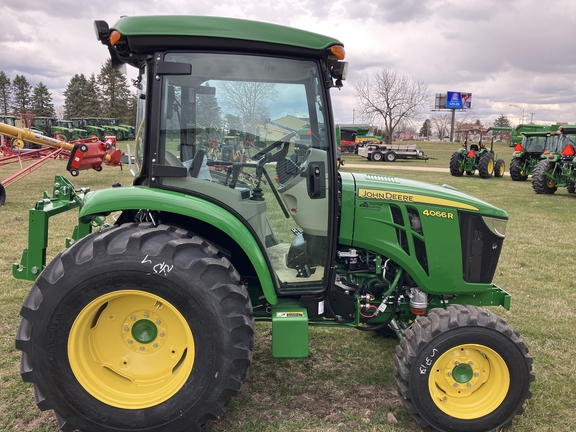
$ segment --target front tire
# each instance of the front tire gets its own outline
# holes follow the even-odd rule
[[[495,177],[503,177],[505,172],[505,163],[503,159],[497,159],[494,166],[494,173]]]
[[[221,415],[232,396],[238,392],[251,364],[254,334],[254,325],[250,299],[235,270],[227,259],[200,237],[191,237],[187,231],[164,225],[126,224],[92,234],[78,241],[55,258],[43,271],[27,297],[21,310],[22,319],[15,344],[22,351],[21,372],[23,380],[34,383],[39,409],[55,411],[62,431],[75,431],[198,430],[206,421]]]
[[[375,162],[381,162],[383,159],[383,155],[381,151],[374,151],[371,156],[371,160]]]
[[[514,416],[523,413],[523,403],[531,397],[530,384],[535,378],[531,371],[533,362],[526,345],[517,332],[501,318],[486,310],[473,306],[452,305],[444,309],[432,309],[426,317],[419,317],[397,347],[394,362],[394,378],[404,404],[419,424],[426,428],[443,431],[450,430],[477,432],[494,430],[511,425]]]
[[[494,156],[490,153],[484,153],[480,158],[478,162],[478,170],[480,178],[491,178],[494,172]]]
[[[461,164],[461,160],[463,159],[460,152],[454,152],[451,157],[449,166],[450,168],[450,172],[452,176],[462,176],[464,171],[464,170]]]
[[[522,167],[522,161],[518,158],[514,158],[511,160],[510,169],[510,176],[513,181],[523,181],[527,180],[528,176]]]

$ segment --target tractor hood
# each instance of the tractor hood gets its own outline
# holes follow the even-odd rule
[[[378,174],[350,173],[342,173],[343,191],[354,192],[357,203],[361,204],[366,201],[383,201],[392,203],[396,202],[407,205],[426,205],[431,207],[443,207],[479,213],[500,218],[507,218],[508,216],[506,212],[484,201],[462,192],[448,185],[441,186],[419,181]]]
[[[441,292],[448,283],[456,292],[465,292],[484,288],[489,289],[505,235],[508,216],[506,212],[481,200],[447,186],[443,186],[378,174],[356,174],[340,172],[342,189],[341,199],[340,244],[368,250],[395,261],[408,270],[419,286],[426,286],[429,293]]]

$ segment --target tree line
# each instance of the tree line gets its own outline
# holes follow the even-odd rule
[[[82,74],[76,74],[70,79],[63,94],[65,98],[64,105],[58,112],[54,105],[50,91],[44,83],[39,82],[34,88],[24,75],[17,75],[11,80],[4,71],[0,71],[0,115],[34,114],[39,117],[48,117],[64,119],[69,119],[79,117],[93,117],[118,118],[120,123],[135,125],[137,97],[130,89],[126,76],[114,69],[109,59],[102,66],[98,75],[92,74],[89,78]]]

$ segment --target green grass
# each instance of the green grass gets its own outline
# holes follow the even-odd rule
[[[459,147],[458,143],[418,143],[418,148],[433,158],[427,161],[398,161],[393,164],[368,162],[359,156],[344,155],[347,164],[365,163],[367,168],[342,168],[347,171],[387,172],[392,175],[450,185],[505,209],[511,217],[495,282],[512,294],[512,310],[493,309],[513,325],[527,342],[534,360],[535,381],[532,386],[533,395],[522,416],[515,417],[512,431],[576,431],[576,381],[574,377],[576,350],[573,340],[576,320],[576,280],[573,262],[573,219],[576,197],[562,188],[552,196],[536,195],[529,182],[512,182],[509,177],[485,179],[474,176],[452,177],[448,172],[448,159]],[[310,328],[310,355],[307,359],[284,360],[272,358],[270,326],[258,323],[253,365],[241,392],[232,402],[226,415],[204,427],[209,432],[314,431],[421,431],[403,407],[396,393],[392,378],[392,362],[396,341],[349,329]],[[19,261],[27,242],[28,210],[46,189],[51,193],[54,175],[65,173],[65,161],[56,160],[7,188],[7,202],[0,210],[2,229],[0,256],[0,431],[12,432],[57,430],[54,414],[41,412],[36,407],[31,386],[21,381],[19,373],[20,352],[14,348],[15,335],[20,321],[19,308],[32,283],[12,278],[11,264]],[[93,189],[108,187],[113,183],[130,184],[132,175],[125,169],[105,167],[103,172],[84,171],[72,181],[77,187],[89,186]],[[48,250],[49,259],[61,250],[75,223],[75,212],[68,212],[51,219],[52,242]],[[513,149],[499,142],[495,152],[509,165]],[[0,167],[0,181],[20,168],[15,164]],[[413,168],[445,168],[446,172],[425,172]]]

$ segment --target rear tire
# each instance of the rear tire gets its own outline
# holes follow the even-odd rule
[[[398,390],[405,406],[419,424],[428,429],[478,432],[495,430],[502,427],[510,426],[514,416],[523,413],[523,403],[531,397],[530,386],[535,376],[531,373],[533,361],[523,340],[510,324],[491,312],[474,306],[451,305],[444,309],[432,309],[426,317],[419,317],[397,347],[394,362],[394,376]]]
[[[524,170],[522,168],[522,162],[521,160],[517,158],[513,158],[511,161],[510,168],[510,176],[513,181],[523,181],[527,180],[528,176]]]
[[[461,154],[460,152],[454,152],[451,157],[450,160],[450,172],[452,176],[458,176],[456,177],[462,176],[464,171],[463,168],[460,163],[462,159]]]
[[[555,164],[545,159],[543,159],[537,163],[532,174],[532,178],[531,182],[533,190],[538,194],[554,194],[557,189],[556,182],[546,174],[551,174],[554,170]]]
[[[190,237],[187,231],[164,225],[125,224],[85,237],[57,256],[43,271],[27,297],[21,310],[22,319],[15,344],[22,351],[21,372],[23,380],[34,383],[37,406],[43,410],[54,410],[63,431],[199,430],[203,423],[222,414],[225,407],[240,388],[251,364],[254,334],[254,324],[249,296],[237,273],[228,260],[220,256],[217,250],[199,237]]]
[[[395,162],[397,158],[397,156],[395,152],[393,151],[389,151],[384,155],[386,163],[387,162]]]

